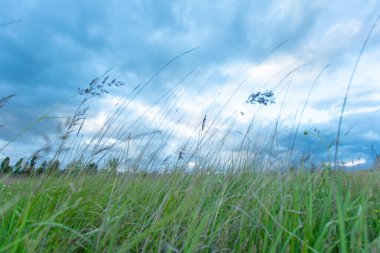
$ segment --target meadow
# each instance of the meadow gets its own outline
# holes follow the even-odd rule
[[[57,175],[24,178],[20,177],[2,177],[1,182],[1,195],[0,252],[6,252],[380,252],[380,195],[380,171],[347,173],[342,171],[332,172],[328,171],[312,172],[303,171],[282,173],[256,173],[249,171],[228,171],[221,173],[210,170],[191,173],[176,171],[166,174],[138,173],[115,173],[103,171],[97,174]]]

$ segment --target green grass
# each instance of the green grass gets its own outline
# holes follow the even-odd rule
[[[324,172],[261,173],[245,172],[220,174],[212,172],[187,173],[181,172],[159,175],[141,173],[113,175],[105,174],[57,177],[1,178],[0,219],[0,252],[213,252],[380,252],[380,171],[351,173],[339,172],[330,173]]]

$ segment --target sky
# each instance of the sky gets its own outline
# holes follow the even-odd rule
[[[239,152],[239,142],[249,128],[248,138],[252,143],[269,142],[276,130],[276,149],[278,153],[289,151],[293,146],[295,157],[310,156],[313,161],[324,162],[331,160],[335,149],[330,144],[335,140],[341,110],[347,87],[360,51],[366,38],[380,13],[380,2],[375,0],[361,1],[297,1],[244,1],[169,1],[119,0],[101,1],[1,0],[0,5],[0,99],[9,95],[15,95],[0,108],[0,157],[26,157],[60,134],[69,116],[73,114],[84,99],[78,92],[78,88],[85,89],[95,77],[116,79],[124,84],[117,87],[107,86],[109,92],[85,102],[90,106],[81,133],[85,143],[90,139],[120,105],[128,104],[113,127],[122,129],[138,121],[127,130],[128,134],[134,130],[136,140],[161,134],[161,139],[167,140],[168,153],[173,152],[187,140],[199,141],[199,135],[216,132],[223,137],[228,130],[231,135],[223,152]],[[339,157],[349,169],[371,166],[374,156],[380,153],[380,39],[380,23],[372,31],[353,77],[343,118]],[[276,103],[265,106],[245,103],[251,93],[274,91]],[[106,136],[105,144],[125,137],[125,133]],[[205,116],[210,132],[202,133],[199,129]]]

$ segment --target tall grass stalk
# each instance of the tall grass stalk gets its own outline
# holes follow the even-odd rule
[[[292,156],[294,149],[295,145],[297,136],[299,129],[300,124],[304,114],[304,112],[308,103],[312,93],[319,79],[323,73],[330,65],[327,65],[322,68],[322,69],[318,74],[314,80],[313,84],[311,86],[307,96],[304,104],[301,111],[294,135],[292,142],[292,145],[290,149],[289,160],[288,158],[289,162],[292,158]]]
[[[343,116],[345,109],[349,93],[349,91],[359,63],[362,55],[363,54],[369,40],[373,31],[378,23],[380,19],[380,15],[379,15],[370,29],[365,39],[355,63],[354,67],[349,80],[346,91],[343,103],[341,110],[338,127],[335,146],[334,163],[334,167],[337,168],[338,166],[338,153],[340,141],[340,136],[341,128],[343,120]]]

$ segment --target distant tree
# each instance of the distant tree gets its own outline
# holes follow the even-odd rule
[[[17,162],[13,167],[13,174],[21,174],[23,171],[23,166],[24,158],[20,158]]]
[[[376,170],[380,170],[380,154],[376,154],[375,160],[373,165],[373,169]]]
[[[50,175],[54,174],[58,174],[59,172],[60,164],[59,160],[52,160],[47,164],[46,173]]]
[[[33,154],[33,155],[30,160],[29,165],[30,166],[27,166],[25,170],[25,174],[30,175],[35,171],[35,166],[37,162],[38,158],[38,155],[37,154]]]
[[[30,167],[34,168],[36,164],[38,159],[38,155],[36,154],[34,154],[31,159],[30,162]]]
[[[67,165],[65,169],[65,173],[67,173],[71,175],[78,175],[80,172],[85,166],[83,161],[83,157],[80,158],[71,162]]]
[[[318,168],[314,161],[311,161],[310,164],[310,171],[312,172],[316,172]]]
[[[48,165],[47,161],[42,162],[41,164],[35,171],[37,175],[41,175],[41,174],[45,173],[46,170]]]
[[[120,163],[119,159],[115,158],[110,158],[107,162],[104,168],[105,168],[106,171],[110,173],[115,174],[117,173],[117,169],[119,168]]]
[[[98,169],[98,167],[96,163],[91,163],[87,165],[84,169],[84,173],[89,174],[93,174],[97,173]]]
[[[1,163],[0,168],[0,173],[5,173],[3,174],[10,173],[12,171],[12,167],[10,165],[10,159],[9,157],[5,157]]]

